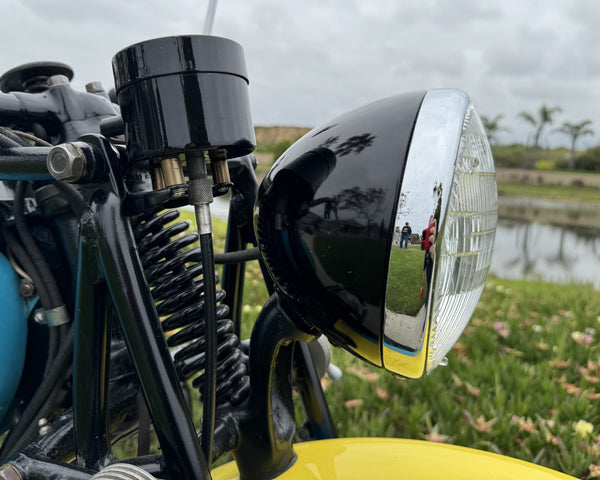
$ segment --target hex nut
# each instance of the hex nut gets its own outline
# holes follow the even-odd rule
[[[94,81],[85,85],[86,92],[90,93],[94,93],[103,92],[104,90],[100,81]]]
[[[55,179],[70,182],[74,182],[80,179],[84,173],[85,169],[85,157],[81,151],[74,145],[70,143],[64,143],[53,147],[49,152],[47,158],[47,167],[49,172]]]
[[[64,75],[59,74],[51,76],[47,80],[47,84],[50,88],[63,85],[69,85],[69,78]]]

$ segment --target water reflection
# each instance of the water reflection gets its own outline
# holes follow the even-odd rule
[[[592,284],[600,291],[600,227],[564,226],[549,225],[520,220],[501,218],[498,222],[494,252],[489,273],[505,278],[518,279],[541,279],[558,283],[566,283],[571,282]]]

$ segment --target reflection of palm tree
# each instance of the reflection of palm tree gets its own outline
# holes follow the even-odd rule
[[[320,144],[320,147],[331,149],[336,155],[343,156],[347,155],[353,152],[358,153],[362,152],[365,148],[372,146],[375,139],[375,136],[368,132],[362,134],[350,136],[335,148],[334,147],[340,140],[339,136],[330,136],[325,141]],[[313,136],[320,134],[333,127],[327,127]]]
[[[356,135],[349,138],[341,144],[338,147],[335,151],[336,155],[344,156],[352,152],[359,153],[366,148],[372,146],[373,141],[375,138],[371,133],[365,133],[360,135]]]
[[[574,256],[569,259],[564,252],[564,248],[565,238],[568,231],[564,228],[560,228],[560,237],[558,251],[556,256],[547,257],[547,260],[551,263],[556,263],[563,266],[565,270],[570,270],[571,263],[578,257]]]
[[[532,225],[531,223],[527,223],[525,227],[522,245],[523,251],[523,258],[524,262],[523,269],[524,277],[525,277],[534,270],[535,264],[535,256],[532,258],[529,251],[529,241],[530,229]]]
[[[529,244],[529,229],[532,224],[528,222],[524,224],[524,228],[517,228],[516,232],[516,246],[517,248],[521,247],[523,253],[521,257],[517,256],[511,261],[505,263],[506,267],[514,268],[518,266],[521,260],[523,260],[523,267],[521,276],[524,278],[532,271],[535,264],[534,260],[530,259],[528,244]],[[520,241],[521,232],[525,233]]]
[[[325,148],[329,148],[337,142],[338,142],[339,138],[339,136],[333,136],[335,137],[330,137],[325,140],[320,146],[320,147]]]
[[[597,245],[600,241],[600,239],[593,239],[591,242],[591,252],[595,254],[600,260],[600,248],[597,247]]]

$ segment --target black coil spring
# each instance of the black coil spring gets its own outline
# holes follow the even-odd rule
[[[190,222],[182,221],[172,224],[180,215],[178,210],[170,210],[159,215],[154,211],[137,216],[132,222],[140,256],[145,273],[169,346],[174,348],[174,363],[181,380],[185,381],[197,375],[191,384],[201,392],[204,379],[205,355],[204,283],[201,277],[205,274],[201,260],[199,248],[188,248],[198,240],[196,232],[186,233]],[[239,339],[233,332],[233,322],[226,318],[230,308],[220,303],[225,296],[224,290],[217,290],[218,355],[216,402],[219,408],[230,404],[238,405],[248,396],[250,388],[247,372],[247,357],[241,350]]]

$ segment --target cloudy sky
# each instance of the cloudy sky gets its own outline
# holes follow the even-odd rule
[[[536,113],[542,104],[561,107],[562,113],[556,116],[556,128],[566,121],[574,123],[592,119],[596,135],[583,138],[577,147],[586,148],[600,144],[600,2],[593,0],[304,0],[219,0],[213,34],[233,39],[244,46],[249,74],[252,113],[256,125],[283,125],[316,126],[341,113],[374,100],[402,92],[441,87],[458,87],[468,92],[480,113],[489,117],[503,114],[502,125],[510,131],[500,134],[499,142],[527,141],[533,129],[516,116],[521,110]],[[5,19],[1,31],[0,72],[29,61],[54,60],[70,64],[75,70],[74,86],[80,88],[92,80],[100,80],[106,88],[112,87],[111,57],[119,50],[138,41],[166,35],[202,33],[209,0],[67,0],[0,0]],[[569,143],[563,134],[549,132],[545,140],[549,146]]]

